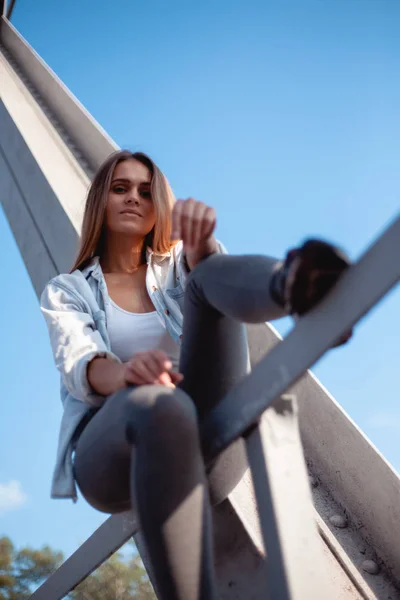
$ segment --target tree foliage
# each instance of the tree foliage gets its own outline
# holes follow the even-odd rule
[[[127,556],[119,552],[113,555],[91,575],[78,586],[68,597],[71,600],[154,600],[155,598],[145,570],[133,543],[129,547],[129,552]],[[27,547],[17,550],[9,538],[3,536],[0,540],[0,600],[24,600],[28,599],[33,590],[49,577],[63,561],[63,556],[61,552],[55,551],[47,546],[37,550]]]
[[[124,559],[121,553],[115,553],[100,567],[71,593],[71,600],[154,600],[155,596],[140,558],[136,551],[132,542],[130,556]]]
[[[53,551],[47,545],[38,551],[28,547],[17,550],[9,538],[4,537],[0,539],[0,600],[24,600],[30,596],[32,588],[36,587],[51,574],[62,561],[62,553]]]

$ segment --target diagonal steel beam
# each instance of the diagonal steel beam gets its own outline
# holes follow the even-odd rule
[[[252,476],[267,560],[265,564],[265,581],[269,599],[289,600],[318,599],[333,600],[333,593],[329,583],[328,565],[316,525],[308,475],[299,431],[297,401],[294,396],[286,395],[277,399],[268,410],[263,413],[259,424],[246,439],[246,449]]]
[[[205,421],[202,428],[202,441],[206,460],[213,459],[256,422],[273,401],[280,396],[298,380],[327,350],[333,346],[337,339],[353,326],[400,280],[400,214],[356,264],[346,272],[330,294],[318,307],[301,319],[287,337],[275,347],[254,368],[213,410]]]
[[[133,512],[128,511],[108,518],[78,549],[73,555],[69,558],[30,596],[30,600],[61,600],[115,552],[137,532],[138,528],[137,516]]]

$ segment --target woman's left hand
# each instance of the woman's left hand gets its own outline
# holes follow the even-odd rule
[[[174,240],[182,239],[189,266],[192,270],[200,260],[217,251],[217,243],[213,235],[216,225],[216,214],[214,209],[199,201],[190,198],[186,200],[179,200],[175,203],[172,214],[172,231],[171,238]]]

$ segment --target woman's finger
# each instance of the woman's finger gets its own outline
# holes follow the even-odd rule
[[[167,356],[161,358],[157,356],[154,352],[149,352],[145,354],[143,361],[146,366],[152,373],[156,380],[162,372],[168,370],[167,366],[169,360]],[[172,368],[172,364],[170,362],[171,366]]]
[[[181,237],[185,246],[189,248],[191,247],[191,239],[193,220],[193,215],[196,203],[192,198],[190,198],[184,202],[184,204],[181,215]]]
[[[215,229],[216,225],[216,213],[214,208],[210,207],[206,207],[206,210],[203,216],[202,229],[202,239],[205,240],[209,238],[213,233]]]
[[[172,363],[170,359],[166,353],[160,350],[152,350],[151,354],[153,358],[156,362],[158,366],[158,374],[164,371],[168,371],[173,368],[172,367]]]
[[[148,382],[145,382],[143,378],[139,376],[136,372],[132,371],[131,365],[129,363],[126,367],[124,377],[126,383],[128,384],[143,385],[147,383]]]
[[[164,385],[167,387],[176,388],[175,383],[173,383],[169,373],[165,372],[162,373],[157,377],[153,379],[148,379],[147,377],[141,376],[135,371],[132,371],[132,369],[127,369],[125,376],[125,380],[127,384],[142,385],[157,384]]]
[[[171,371],[169,374],[170,377],[172,382],[175,384],[177,384],[181,382],[184,378],[183,374],[177,372]]]
[[[160,370],[156,361],[152,358],[151,353],[147,351],[145,352],[139,352],[135,354],[129,362],[135,371],[136,365],[141,372],[142,370],[141,364],[144,364],[146,369],[151,372],[154,378],[158,377]]]
[[[191,247],[196,248],[200,244],[204,237],[203,233],[205,216],[208,208],[205,204],[201,202],[197,202],[193,212],[193,216],[191,238]]]
[[[169,373],[165,372],[159,376],[158,381],[161,385],[165,385],[165,386],[170,388],[174,388],[176,387],[174,383],[172,381]]]
[[[150,384],[155,382],[159,374],[154,375],[142,359],[138,359],[132,362],[131,371],[140,379],[145,383]]]

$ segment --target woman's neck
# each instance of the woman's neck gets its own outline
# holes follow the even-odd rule
[[[101,259],[102,270],[106,273],[132,273],[138,270],[143,263],[144,242],[144,238],[138,239],[126,238],[121,235],[109,235],[106,241],[105,250]]]

